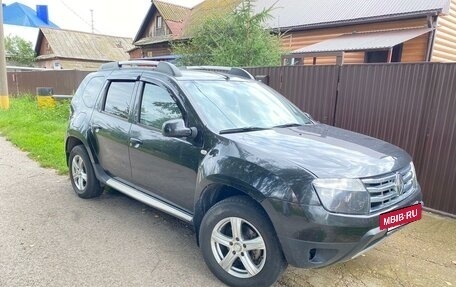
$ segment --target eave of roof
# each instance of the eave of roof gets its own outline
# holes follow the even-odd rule
[[[311,53],[321,53],[344,52],[375,50],[389,49],[399,44],[407,41],[427,33],[433,30],[432,28],[415,28],[411,29],[400,29],[383,31],[355,33],[343,35],[316,43],[291,52],[292,55]]]
[[[276,28],[272,28],[272,30],[277,31],[284,32],[297,31],[319,29],[335,27],[348,26],[353,25],[373,23],[380,22],[401,20],[410,19],[428,16],[437,16],[442,11],[438,10],[427,10],[425,11],[419,11],[415,12],[398,14],[390,15],[386,15],[371,17],[360,18],[347,20],[328,22],[316,23]]]
[[[62,59],[69,60],[83,61],[90,62],[98,62],[102,63],[107,62],[111,62],[114,60],[110,59],[90,59],[78,57],[65,57],[57,56],[54,54],[50,54],[46,55],[42,55],[35,58],[36,61],[42,61],[59,59],[62,60]]]

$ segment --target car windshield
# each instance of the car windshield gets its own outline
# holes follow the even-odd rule
[[[311,124],[312,122],[306,115],[290,102],[274,90],[258,82],[248,81],[183,81],[182,84],[187,89],[190,100],[201,117],[212,130],[222,133],[249,131],[274,128],[275,127],[284,127]]]

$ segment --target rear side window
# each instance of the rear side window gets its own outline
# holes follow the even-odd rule
[[[131,108],[130,107],[131,99],[133,95],[134,85],[135,87],[135,82],[111,82],[108,90],[104,107],[104,111],[113,115],[123,118],[127,119]]]
[[[83,97],[84,104],[88,107],[91,108],[93,107],[96,101],[101,90],[102,86],[104,82],[104,77],[93,77],[87,84],[84,90]]]

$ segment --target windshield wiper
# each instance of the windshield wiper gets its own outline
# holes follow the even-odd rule
[[[293,127],[302,126],[302,124],[294,123],[287,123],[289,124],[284,124],[275,126],[272,128],[282,128]]]
[[[267,130],[271,128],[253,127],[244,127],[242,128],[237,128],[222,130],[218,133],[221,134],[238,133],[245,132],[256,131]]]

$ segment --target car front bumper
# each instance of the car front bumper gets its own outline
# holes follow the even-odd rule
[[[352,259],[358,256],[372,248],[390,235],[404,226],[390,230],[380,230],[379,225],[380,214],[423,202],[420,188],[417,188],[410,196],[387,209],[375,214],[361,216],[337,214],[326,211],[322,206],[306,206],[268,199],[262,204],[268,213],[275,228],[285,257],[290,265],[305,268],[317,268]]]

